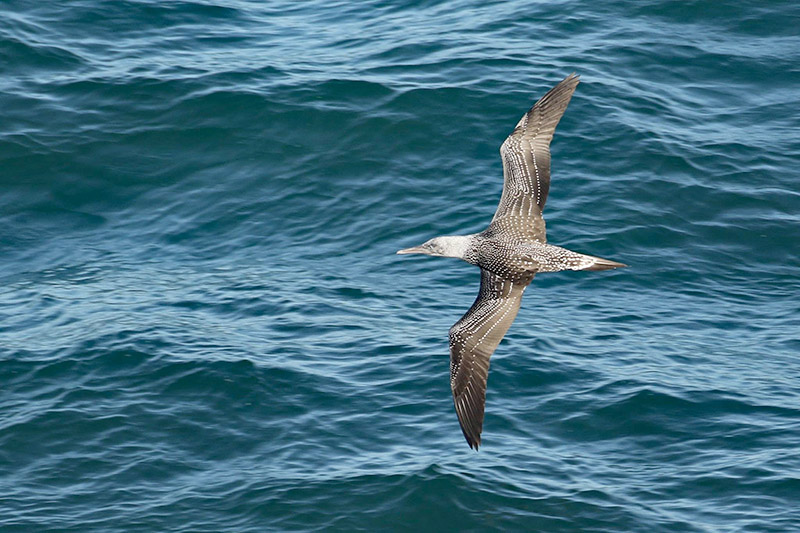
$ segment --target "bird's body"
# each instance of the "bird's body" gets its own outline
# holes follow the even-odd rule
[[[434,255],[458,258],[489,271],[505,279],[516,282],[530,281],[536,273],[570,270],[603,270],[620,266],[620,264],[599,258],[582,254],[542,242],[521,239],[506,232],[498,232],[491,227],[481,233],[462,236],[438,237],[439,242],[446,243],[443,248],[443,252]],[[401,251],[405,254],[415,252]]]
[[[556,127],[578,83],[578,76],[570,75],[538,101],[523,117],[501,147],[504,170],[504,189],[496,214],[486,230],[472,235],[436,237],[419,246],[401,250],[400,254],[416,253],[460,258],[481,268],[481,287],[477,298],[465,315],[450,329],[451,383],[455,406],[464,436],[471,447],[479,447],[484,414],[485,394],[490,358],[516,316],[524,291],[537,273],[570,270],[604,270],[627,266],[620,263],[575,252],[547,243],[545,225],[542,213],[550,186],[550,156],[549,145]]]

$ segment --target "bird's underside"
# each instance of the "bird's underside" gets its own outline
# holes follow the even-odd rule
[[[620,263],[582,254],[546,244],[545,224],[542,214],[550,187],[550,144],[556,127],[567,106],[578,83],[578,77],[574,74],[567,77],[542,97],[522,118],[500,149],[504,172],[503,193],[494,217],[486,231],[475,235],[434,238],[418,247],[402,250],[397,253],[419,253],[460,258],[481,267],[481,284],[477,298],[470,308],[450,330],[451,384],[455,407],[462,430],[470,447],[477,449],[481,442],[487,381],[490,358],[516,317],[524,291],[536,273],[566,270],[603,270],[625,266]]]

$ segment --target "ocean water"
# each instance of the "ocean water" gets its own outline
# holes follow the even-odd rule
[[[496,531],[779,532],[800,530],[800,9],[793,1],[410,1],[84,0],[44,2],[5,0],[0,12],[0,531]],[[449,388],[447,330],[473,302],[479,271],[461,261],[393,255],[437,235],[480,231],[489,222],[500,195],[503,174],[497,149],[526,108],[573,70],[583,79],[553,141],[553,179],[546,214],[549,242],[632,265],[623,271],[540,274],[526,293],[521,312],[492,360],[482,450],[470,451],[457,424]]]

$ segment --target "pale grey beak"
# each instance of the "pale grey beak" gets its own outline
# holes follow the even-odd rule
[[[417,246],[409,248],[400,250],[395,253],[400,255],[407,254],[429,254],[428,250],[421,246]]]

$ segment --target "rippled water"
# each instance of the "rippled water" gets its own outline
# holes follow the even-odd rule
[[[795,2],[451,2],[125,1],[11,2],[0,5],[0,528],[6,531],[250,531],[281,530],[789,531],[800,529],[800,110],[800,10]],[[531,103],[572,70],[583,78],[553,142],[553,183],[546,213],[550,242],[632,265],[623,271],[538,275],[514,325],[492,360],[482,452],[470,451],[459,430],[449,391],[447,329],[473,302],[479,271],[463,262],[393,255],[434,235],[480,231],[489,222],[501,191],[499,145]]]

